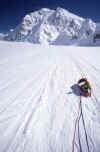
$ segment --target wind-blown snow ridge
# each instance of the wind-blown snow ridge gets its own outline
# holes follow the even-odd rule
[[[71,44],[80,45],[84,44],[88,45],[92,45],[94,42],[94,37],[96,29],[96,23],[95,23],[90,19],[85,19],[73,14],[66,10],[62,8],[59,7],[55,10],[53,10],[45,8],[39,10],[26,15],[22,20],[22,21],[15,29],[10,31],[8,35],[5,39],[15,41],[26,41],[34,43],[42,43],[58,45],[73,45]]]
[[[100,80],[100,47],[73,47],[51,46],[35,45],[27,43],[20,43],[0,42],[0,152],[56,152],[72,152],[72,143],[74,132],[75,126],[75,122],[77,115],[79,102],[80,100],[79,95],[77,91],[76,84],[79,79],[84,75],[89,81],[92,87],[92,97],[88,98],[82,97],[82,106],[83,114],[89,147],[91,152],[100,152]],[[75,145],[75,152],[80,152],[80,144],[83,152],[88,152],[86,141],[86,137],[83,124],[82,119],[80,119],[78,128],[76,132]],[[94,94],[96,97],[95,99]]]

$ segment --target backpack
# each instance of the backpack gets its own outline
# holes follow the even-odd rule
[[[80,95],[82,95],[86,97],[91,96],[91,88],[90,84],[86,78],[81,78],[78,82],[78,86]]]

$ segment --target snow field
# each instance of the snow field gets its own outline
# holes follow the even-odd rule
[[[75,122],[77,115],[80,99],[79,95],[75,86],[78,80],[83,76],[87,77],[91,84],[92,85],[93,93],[91,98],[82,97],[82,107],[85,124],[89,146],[91,152],[100,152],[100,92],[99,78],[100,76],[100,63],[99,58],[100,56],[99,47],[94,47],[56,46],[52,46],[34,45],[27,43],[20,43],[0,42],[0,136],[0,152],[67,152],[72,152],[72,143],[74,132]],[[76,132],[75,145],[75,152],[80,152],[79,139],[80,138],[82,149],[83,152],[88,152],[85,133],[82,119],[80,119],[79,130],[78,128]]]

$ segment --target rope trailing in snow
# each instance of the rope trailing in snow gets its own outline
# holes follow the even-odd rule
[[[86,140],[88,151],[89,152],[90,152],[89,147],[87,135],[85,124],[85,123],[82,110],[82,104],[81,107],[82,119],[84,128]]]
[[[79,124],[81,116],[82,113],[80,113],[80,115],[78,123],[78,136],[79,142],[80,152],[82,152],[82,148],[81,144],[80,135],[79,136],[80,132]]]
[[[74,152],[75,138],[76,130],[77,124],[78,122],[78,134],[79,132],[79,122],[82,115],[82,120],[85,133],[86,141],[87,146],[88,150],[88,152],[90,152],[89,147],[87,134],[86,130],[85,123],[82,110],[82,97],[80,94],[80,101],[78,111],[78,115],[75,122],[75,127],[73,140],[72,145],[72,152]],[[82,152],[81,141],[80,140],[80,136],[79,139],[80,152]]]
[[[78,112],[78,115],[75,122],[75,127],[73,140],[72,145],[72,152],[74,152],[74,149],[75,137],[77,124],[80,118],[80,114],[79,116],[80,112],[81,106],[81,97],[80,95],[80,100]]]

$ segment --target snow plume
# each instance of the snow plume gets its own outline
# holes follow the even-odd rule
[[[39,10],[26,15],[22,20],[22,21],[14,30],[10,31],[7,37],[6,38],[7,40],[18,41],[28,41],[34,43],[39,43],[44,44],[42,43],[51,44],[57,44],[59,45],[66,44],[64,45],[71,44],[69,45],[74,44],[80,45],[80,41],[84,42],[89,40],[91,35],[91,40],[93,40],[93,33],[95,33],[96,29],[96,23],[95,23],[90,19],[85,19],[73,14],[66,10],[62,8],[59,7],[55,10],[53,10],[45,8]]]

